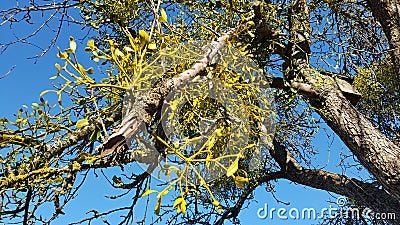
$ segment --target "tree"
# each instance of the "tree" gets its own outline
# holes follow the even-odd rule
[[[355,1],[300,0],[254,2],[242,1],[153,1],[65,0],[52,4],[34,2],[1,11],[2,25],[29,22],[33,13],[50,11],[61,16],[56,37],[66,19],[96,31],[94,37],[88,40],[85,50],[101,68],[99,72],[80,63],[76,40],[71,36],[68,49],[59,51],[60,64],[56,64],[57,76],[52,77],[55,89],[43,91],[39,102],[18,111],[15,119],[5,118],[1,119],[0,144],[5,154],[1,156],[0,181],[3,219],[25,223],[35,222],[49,223],[63,213],[64,206],[75,194],[88,171],[140,163],[146,165],[147,171],[129,176],[112,176],[112,187],[135,192],[130,205],[107,212],[92,211],[93,215],[79,222],[90,221],[117,211],[126,211],[121,224],[133,221],[133,209],[139,198],[158,193],[155,213],[162,218],[172,212],[170,223],[204,223],[213,220],[218,225],[229,219],[236,222],[237,216],[256,188],[283,179],[351,198],[350,207],[369,208],[376,212],[400,213],[400,148],[396,143],[399,137],[398,97],[400,58],[398,38],[400,25],[396,19],[399,2],[384,0]],[[315,153],[311,141],[319,126],[318,117],[335,132],[347,146],[362,167],[371,174],[372,182],[312,167],[312,157]],[[158,169],[169,179],[159,191],[150,185],[151,173]],[[54,213],[49,219],[36,216],[38,208],[48,202],[54,203]],[[330,223],[365,223],[367,217],[328,221]],[[45,98],[53,93],[58,97],[58,106],[52,106]],[[399,223],[398,217],[382,221],[373,219],[370,223]],[[175,196],[171,208],[162,201],[174,192]],[[66,14],[77,7],[81,17]],[[24,43],[36,33],[16,40]],[[224,105],[219,98],[221,92],[225,99]],[[50,22],[52,15],[38,29]],[[3,49],[16,42],[2,45]]]

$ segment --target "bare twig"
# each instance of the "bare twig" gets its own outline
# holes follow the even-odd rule
[[[12,65],[12,69],[11,67],[8,72],[7,72],[3,75],[0,77],[0,80],[8,76],[16,67],[16,65],[14,65],[13,67]]]
[[[16,7],[5,9],[0,11],[0,20],[2,20],[0,27],[9,23],[10,25],[10,29],[12,29],[12,24],[22,22],[24,21],[30,24],[34,24],[30,21],[32,12],[41,12],[52,11],[48,18],[44,21],[31,33],[22,37],[18,37],[14,34],[16,40],[5,43],[0,43],[0,54],[7,50],[8,47],[17,43],[23,43],[32,45],[37,47],[41,49],[42,53],[33,57],[27,58],[29,59],[33,58],[38,59],[49,51],[54,45],[59,36],[64,20],[64,16],[68,16],[67,10],[83,3],[77,2],[71,3],[70,4],[71,0],[64,0],[60,3],[42,4],[40,5],[33,2],[30,3],[30,6],[22,7]],[[58,20],[59,25],[58,25],[56,30],[52,31],[56,33],[55,35],[46,47],[42,49],[29,41],[46,27],[51,29],[50,21],[54,21],[57,17],[56,16],[57,14],[61,14],[61,16]]]

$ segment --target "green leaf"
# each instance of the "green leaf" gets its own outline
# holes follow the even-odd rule
[[[90,140],[95,141],[99,139],[101,134],[101,129],[97,127],[96,128],[92,133],[90,137]]]
[[[226,176],[228,177],[233,176],[233,175],[238,169],[238,161],[240,160],[236,159],[230,166],[227,170]]]
[[[153,50],[157,49],[157,47],[155,43],[151,43],[148,45],[148,49]]]
[[[72,165],[72,168],[70,168],[74,171],[76,171],[80,170],[81,166],[82,165],[77,162],[75,160]]]
[[[94,42],[94,40],[90,39],[89,41],[88,39],[87,46],[92,48],[95,47]]]
[[[150,42],[150,38],[148,33],[147,32],[143,30],[139,30],[139,34],[141,41],[142,42],[146,43],[146,44]]]
[[[175,207],[180,204],[181,204],[184,199],[182,198],[184,197],[178,197],[175,202],[173,206],[174,207]]]
[[[217,207],[221,204],[216,200],[215,200],[211,203],[216,207]]]
[[[186,213],[186,203],[183,197],[184,196],[181,196],[177,198],[173,206],[173,207],[177,207],[177,213]]]
[[[46,91],[42,91],[40,94],[40,98],[41,97],[45,94],[49,92],[57,92],[54,90],[44,90]]]
[[[239,176],[235,176],[234,181],[237,187],[240,187],[238,188],[243,189],[245,184],[246,184],[250,181],[248,180],[250,179]]]
[[[77,120],[76,127],[76,128],[80,129],[88,125],[89,125],[89,123],[88,119],[84,118],[86,119],[82,119],[78,121]]]
[[[57,69],[59,73],[61,69],[60,64],[56,63],[55,66]]]
[[[152,193],[157,192],[156,190],[149,190],[151,189],[147,190],[143,193],[141,197],[144,197]]]
[[[186,207],[187,209],[186,204],[185,200],[184,199],[180,205],[180,207],[179,207],[181,212],[185,214],[186,212]]]
[[[161,15],[159,18],[159,22],[166,22],[167,23],[168,22],[168,18],[166,13],[164,9],[162,8],[160,9]]]
[[[255,25],[254,21],[248,21],[246,24],[251,27],[254,27]]]
[[[76,48],[77,46],[76,42],[75,42],[73,37],[71,35],[70,40],[70,48],[69,49],[73,52],[71,53],[75,53]]]

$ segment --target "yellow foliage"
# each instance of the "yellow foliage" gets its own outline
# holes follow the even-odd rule
[[[168,22],[168,18],[166,13],[164,9],[162,8],[160,9],[161,15],[159,18],[159,22],[163,22],[167,23]]]
[[[226,176],[229,177],[233,176],[233,175],[238,169],[239,163],[239,159],[237,158],[230,166],[227,170],[226,172]]]

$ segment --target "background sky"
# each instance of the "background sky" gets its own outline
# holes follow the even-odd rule
[[[0,57],[0,76],[15,66],[14,70],[6,77],[0,80],[0,117],[13,118],[13,114],[24,104],[29,106],[34,102],[39,102],[39,94],[43,91],[52,88],[49,78],[56,75],[55,63],[62,63],[56,56],[58,46],[62,49],[68,48],[69,36],[83,37],[87,32],[71,24],[65,24],[55,46],[42,57],[36,60],[26,59],[42,53],[41,49],[29,44],[16,44],[9,47]],[[261,186],[255,192],[255,198],[248,208],[242,210],[239,216],[243,224],[317,224],[318,220],[286,220],[278,219],[275,214],[273,219],[268,218],[264,220],[257,217],[258,208],[264,208],[266,203],[269,209],[274,208],[284,208],[288,210],[294,207],[301,211],[304,208],[312,207],[318,212],[323,208],[334,207],[335,198],[329,193],[289,182],[285,180],[280,180],[275,183],[275,198]],[[69,202],[65,210],[66,215],[61,215],[54,224],[67,224],[85,218],[87,210],[94,209],[100,211],[110,209],[114,207],[129,205],[131,199],[127,197],[118,201],[106,199],[103,197],[121,193],[110,186],[100,174],[98,178],[91,171],[86,182],[79,191],[77,197]],[[325,166],[325,170],[342,173],[341,167],[336,166],[341,162],[340,153],[349,154],[348,149],[340,140],[325,124],[322,128],[314,141],[318,153],[313,161],[313,165],[319,168]],[[15,40],[15,36],[32,33],[42,19],[36,19],[33,25],[25,24],[19,24],[13,27],[4,26],[0,27],[0,44]],[[53,30],[57,23],[55,21],[43,30],[31,41],[44,49],[54,36]],[[89,60],[89,54],[85,54],[83,50],[87,40],[81,42],[77,40],[79,58],[84,67],[97,66]],[[145,198],[136,205],[135,216],[138,220],[142,218],[145,204]],[[1,1],[0,10],[10,7],[14,1]],[[43,215],[53,210],[53,205],[42,207]],[[346,172],[348,176],[357,177],[360,173],[351,170]],[[44,96],[51,102],[56,103],[56,97],[49,94]],[[107,171],[111,178],[113,173],[119,174],[119,169],[115,168]],[[116,223],[119,219],[117,214],[109,218]],[[154,202],[151,202],[149,213],[153,213]],[[91,224],[102,224],[100,219]],[[276,199],[277,199],[290,205],[279,203]],[[45,13],[43,19],[47,14]]]

